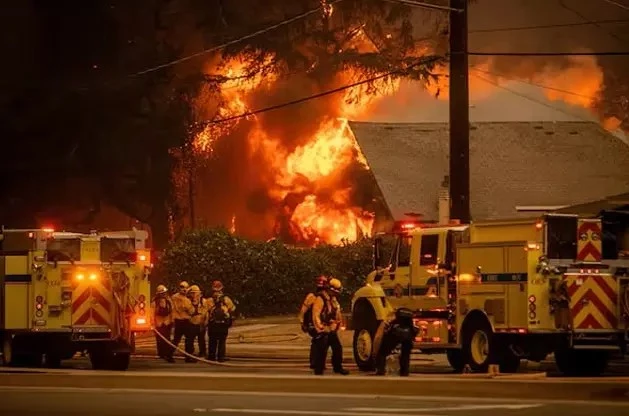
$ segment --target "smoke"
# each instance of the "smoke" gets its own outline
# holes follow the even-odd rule
[[[535,120],[598,120],[607,128],[621,127],[629,131],[629,84],[625,75],[629,69],[629,57],[555,56],[523,57],[478,57],[470,56],[470,86],[471,118],[478,121]],[[536,26],[549,26],[619,19],[625,11],[604,2],[585,2],[577,0],[478,0],[471,4],[469,15],[469,50],[485,52],[580,52],[625,50],[629,40],[629,23],[622,23],[541,28],[530,30],[492,30]],[[416,83],[406,82],[395,100],[384,100],[375,111],[377,121],[447,121],[447,77],[443,76],[438,82],[425,88]],[[438,90],[440,102],[435,102],[434,98]],[[447,68],[443,68],[443,74],[447,75]]]

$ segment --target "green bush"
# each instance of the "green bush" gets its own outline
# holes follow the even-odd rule
[[[251,241],[234,236],[224,229],[205,229],[190,231],[168,247],[162,254],[156,266],[153,279],[155,283],[165,283],[173,290],[181,279],[198,285],[205,291],[209,291],[212,280],[219,279],[225,286],[225,293],[238,302],[238,313],[247,317],[297,313],[306,293],[313,290],[314,278],[321,274],[335,276],[343,282],[344,289],[341,298],[343,309],[347,312],[353,292],[364,284],[365,278],[372,268],[372,240],[366,239],[340,246],[326,245],[307,249],[287,248],[280,241],[264,242]]]

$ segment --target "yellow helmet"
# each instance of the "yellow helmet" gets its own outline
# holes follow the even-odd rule
[[[328,286],[331,292],[338,294],[341,290],[342,288],[342,284],[340,280],[335,278],[331,278],[329,281]]]
[[[192,285],[188,290],[189,293],[200,293],[201,291],[198,285]]]
[[[179,284],[179,289],[182,291],[187,291],[189,287],[189,285],[187,281],[181,281]]]
[[[168,290],[166,286],[161,284],[157,286],[156,293],[159,294],[163,294],[168,292]]]

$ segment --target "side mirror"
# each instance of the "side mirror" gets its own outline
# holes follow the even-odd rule
[[[374,239],[373,252],[373,270],[378,270],[382,265],[381,266],[382,256],[381,251],[382,241],[383,241],[382,237],[378,237]]]

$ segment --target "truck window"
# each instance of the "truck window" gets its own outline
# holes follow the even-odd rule
[[[80,261],[81,247],[81,240],[77,238],[67,238],[59,239],[51,238],[48,239],[46,248],[48,261]]]
[[[101,261],[106,262],[135,262],[137,254],[135,250],[135,239],[131,238],[110,238],[102,237],[100,244],[100,251]]]
[[[435,234],[436,235],[424,235],[421,237],[420,260],[420,265],[423,266],[435,265],[437,261],[438,251],[439,235]]]
[[[576,259],[577,255],[577,235],[578,221],[576,217],[565,217],[561,216],[551,217],[546,218],[547,224],[547,252],[546,254],[549,259]]]
[[[411,246],[412,238],[409,236],[401,237],[399,250],[398,261],[398,267],[404,267],[410,265],[411,253]]]

